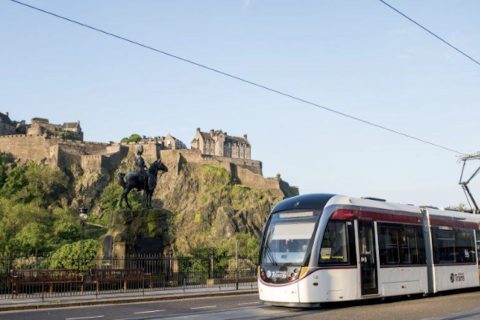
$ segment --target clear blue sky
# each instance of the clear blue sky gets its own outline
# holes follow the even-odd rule
[[[253,158],[263,160],[265,176],[273,176],[278,172],[289,182],[300,187],[301,192],[328,192],[359,196],[375,196],[398,202],[444,206],[466,202],[457,181],[461,168],[454,154],[397,136],[258,89],[27,9],[6,0],[0,0],[0,109],[16,120],[46,117],[55,123],[80,120],[88,141],[117,141],[133,132],[149,136],[171,133],[190,145],[196,127],[222,129],[233,135],[248,134],[253,147]],[[265,0],[171,1],[63,1],[29,0],[32,4],[165,50],[369,120],[465,152],[480,151],[480,89],[480,68],[403,18],[376,0],[352,1],[269,1]],[[389,0],[392,4],[480,60],[480,1],[409,1]],[[475,190],[480,197],[480,183]]]

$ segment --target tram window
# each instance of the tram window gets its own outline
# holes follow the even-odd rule
[[[353,258],[355,250],[353,231],[353,223],[350,221],[330,221],[327,225],[322,242],[320,253],[320,258],[319,260],[320,264],[356,264],[356,259]],[[349,259],[349,252],[352,252],[352,258]]]
[[[425,253],[422,229],[421,226],[390,224],[379,223],[379,249],[381,265],[410,265],[425,264]]]
[[[434,257],[434,264],[446,264],[455,262],[455,234],[452,228],[446,227],[432,227],[432,234]]]
[[[432,227],[434,259],[435,264],[466,263],[472,263],[476,261],[475,245],[474,243],[473,230],[463,229],[455,229],[448,227],[440,226],[438,227]]]
[[[457,229],[455,233],[455,243],[456,263],[471,263],[476,261],[475,254],[475,249],[474,238],[472,230],[464,229]]]

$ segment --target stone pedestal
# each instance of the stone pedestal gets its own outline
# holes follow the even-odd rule
[[[167,218],[172,213],[164,209],[150,209],[148,210],[121,210],[112,214],[111,223],[106,234],[99,239],[100,247],[97,254],[99,259],[102,259],[106,263],[114,259],[117,268],[124,268],[124,262],[119,261],[126,257],[137,255],[153,255],[160,256],[165,254],[164,248],[169,247],[172,240],[168,230]]]

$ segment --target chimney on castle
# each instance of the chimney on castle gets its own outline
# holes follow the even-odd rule
[[[248,138],[247,134],[244,134],[243,136],[247,141],[248,139]]]
[[[202,130],[198,127],[196,130],[196,132],[200,132]]]
[[[210,129],[210,134],[213,135],[214,134],[214,130],[212,129]]]

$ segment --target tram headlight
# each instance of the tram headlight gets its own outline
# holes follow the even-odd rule
[[[265,281],[267,279],[265,271],[262,267],[259,267],[259,275],[261,279]]]

